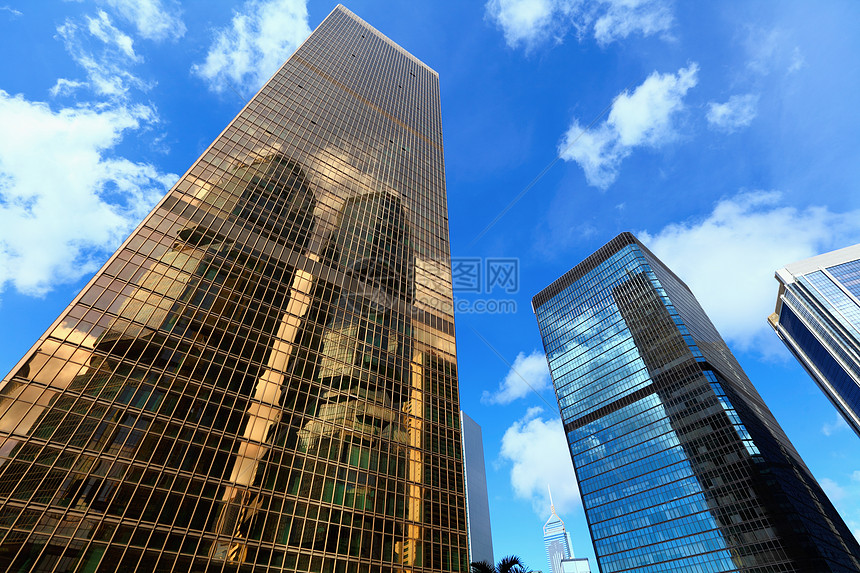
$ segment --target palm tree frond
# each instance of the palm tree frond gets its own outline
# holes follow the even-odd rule
[[[493,564],[486,561],[471,562],[471,573],[496,573],[496,569]]]
[[[496,568],[497,573],[525,573],[525,568],[523,562],[517,555],[510,555],[500,559]]]

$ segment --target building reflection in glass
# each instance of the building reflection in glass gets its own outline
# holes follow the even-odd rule
[[[404,571],[468,570],[461,456],[437,76],[342,7],[338,7],[201,157],[0,386],[0,567],[13,571],[179,570]],[[398,97],[381,97],[383,84]]]

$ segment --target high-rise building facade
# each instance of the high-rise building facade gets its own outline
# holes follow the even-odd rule
[[[410,572],[467,570],[466,509],[461,456],[452,297],[438,74],[339,5],[191,167],[0,385],[0,571],[207,571]]]
[[[728,572],[796,571],[813,573],[860,570],[860,547],[802,460],[686,285],[629,233],[622,233],[535,296],[533,301],[600,570],[604,573],[624,571],[648,572],[691,571]]]
[[[779,288],[775,312],[767,319],[777,334],[823,391],[854,431],[860,436],[860,244],[789,264],[776,272]]]
[[[546,553],[551,573],[563,573],[562,561],[572,559],[573,553],[568,532],[566,530],[564,523],[556,512],[550,493],[550,502],[551,514],[543,527],[543,535]]]
[[[470,555],[470,561],[483,561],[487,563],[495,563],[494,559],[484,454],[481,427],[461,410],[460,415],[461,432],[463,451],[463,460],[466,490],[468,533],[468,539]]]

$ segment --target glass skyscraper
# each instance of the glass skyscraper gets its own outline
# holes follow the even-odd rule
[[[339,5],[199,158],[0,384],[0,571],[206,571],[411,572],[468,570],[466,523],[438,74]]]
[[[602,573],[635,572],[827,572],[860,570],[860,547],[685,284],[629,233],[622,233],[535,296],[533,301],[596,554]]]
[[[470,561],[483,561],[489,563],[495,563],[494,559],[484,454],[481,427],[461,410],[460,416],[464,471],[466,487],[468,534]]]
[[[789,264],[776,272],[779,288],[775,312],[769,318],[769,322],[779,337],[812,377],[855,432],[860,436],[860,244]]]

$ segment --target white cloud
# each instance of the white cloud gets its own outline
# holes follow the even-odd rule
[[[626,90],[616,98],[606,121],[591,129],[584,129],[575,118],[559,145],[559,153],[563,159],[577,162],[583,169],[590,185],[605,189],[615,181],[621,161],[631,153],[633,148],[641,146],[658,147],[674,139],[676,135],[673,120],[684,107],[683,99],[688,91],[697,84],[698,65],[693,63],[674,74],[661,74],[654,72],[629,95]]]
[[[846,491],[836,481],[825,477],[818,480],[820,485],[827,495],[831,502],[836,503],[842,501],[846,498]]]
[[[23,15],[23,13],[22,12],[7,5],[3,5],[5,6],[0,6],[0,11],[6,11],[10,13],[13,17],[18,17]]]
[[[306,0],[249,0],[235,13],[230,26],[217,32],[204,62],[193,66],[191,71],[209,82],[210,89],[220,93],[231,87],[239,87],[256,91],[283,63],[310,33]]]
[[[785,71],[790,74],[796,72],[805,67],[805,58],[799,46],[794,45],[792,35],[786,31],[776,28],[767,30],[751,26],[747,31],[745,45],[748,58],[747,68],[756,74],[767,75],[773,72]]]
[[[799,47],[795,47],[792,53],[791,60],[788,69],[788,73],[793,73],[798,71],[802,69],[806,66],[805,58]]]
[[[840,472],[838,481],[829,477],[823,477],[818,479],[819,484],[833,503],[856,538],[860,539],[860,487],[858,483],[860,479],[860,471],[856,470],[848,476],[848,480],[844,480],[845,474]]]
[[[688,90],[697,84],[698,65],[694,63],[685,68],[680,69],[677,74],[659,74],[654,72],[629,96],[626,91],[615,100],[609,115],[608,122],[615,129],[623,146],[647,145],[658,145],[673,135],[671,120],[672,116],[683,107],[683,98]]]
[[[836,433],[841,431],[850,429],[844,419],[841,415],[837,413],[834,418],[832,422],[828,422],[822,425],[821,432],[826,436],[830,436]]]
[[[485,7],[488,17],[502,29],[507,44],[514,48],[521,44],[532,45],[556,34],[562,22],[558,15],[567,11],[569,7],[567,3],[556,0],[489,0]]]
[[[72,93],[77,89],[88,85],[84,82],[76,81],[63,78],[59,78],[53,87],[49,89],[50,94],[54,97],[68,95]]]
[[[572,27],[580,38],[592,33],[596,41],[602,46],[635,34],[647,36],[669,32],[673,24],[673,17],[669,2],[665,0],[489,0],[485,6],[487,17],[502,29],[507,44],[514,49],[522,45],[529,49],[548,41],[560,42]]]
[[[778,30],[774,29],[770,30],[764,30],[756,28],[749,28],[745,43],[748,56],[747,68],[755,72],[761,74],[766,74],[770,72],[781,51],[780,46],[784,40],[784,34]]]
[[[108,14],[100,10],[98,13],[98,18],[87,17],[88,29],[91,34],[106,44],[113,44],[127,57],[133,61],[141,61],[134,51],[132,38],[115,27],[110,20]]]
[[[605,190],[616,180],[621,161],[632,153],[630,149],[620,145],[617,134],[609,124],[605,122],[593,129],[586,129],[575,118],[558,146],[560,155],[564,160],[577,162],[584,171],[587,182],[591,185]]]
[[[834,213],[825,207],[813,206],[802,209],[785,205],[781,193],[756,191],[743,193],[718,202],[711,213],[703,219],[671,224],[654,234],[642,232],[639,237],[661,260],[687,283],[723,337],[744,348],[767,345],[775,340],[766,323],[766,318],[774,311],[777,289],[774,272],[789,263],[837,248],[860,242],[860,212]]]
[[[550,376],[545,356],[542,352],[535,350],[527,357],[523,352],[519,353],[504,380],[499,383],[499,389],[495,392],[484,391],[480,401],[485,404],[508,404],[529,394],[533,390],[539,392],[551,387]]]
[[[113,8],[117,13],[136,27],[140,36],[147,39],[158,41],[168,39],[177,39],[183,36],[187,29],[182,19],[182,15],[179,3],[173,0],[168,0],[164,2],[160,0],[107,0],[107,4]]]
[[[595,38],[600,45],[606,45],[614,41],[626,38],[633,34],[640,34],[646,36],[667,32],[673,24],[673,16],[668,3],[654,0],[616,0],[602,3],[605,7],[605,11],[596,19],[593,26]]]
[[[710,126],[716,130],[731,133],[749,125],[756,116],[759,96],[755,94],[733,95],[724,103],[710,102],[707,114],[707,120]]]
[[[548,517],[550,508],[547,484],[551,487],[554,504],[559,514],[569,514],[581,506],[580,498],[569,450],[561,421],[557,418],[544,419],[540,416],[542,409],[538,407],[529,409],[524,417],[513,424],[507,429],[502,439],[500,457],[511,464],[510,473],[511,485],[517,497],[530,501],[534,510],[539,516]]]
[[[148,90],[151,86],[130,72],[128,66],[143,60],[134,52],[131,38],[124,34],[111,24],[108,15],[101,11],[98,18],[86,17],[87,25],[85,31],[75,22],[70,19],[56,29],[72,59],[85,70],[87,77],[86,83],[61,77],[51,91],[52,95],[60,95],[69,92],[78,87],[87,86],[99,95],[114,99],[127,97],[130,89]],[[93,46],[92,38],[99,40],[99,46]]]
[[[115,249],[178,176],[159,172],[155,167],[114,156],[110,152],[128,132],[138,130],[154,119],[154,111],[146,106],[96,105],[52,110],[46,103],[28,101],[0,90],[0,132],[16,134],[15,138],[0,138],[0,290],[12,285],[19,291],[31,295],[43,295],[55,284],[70,282],[96,270],[109,252]]]

